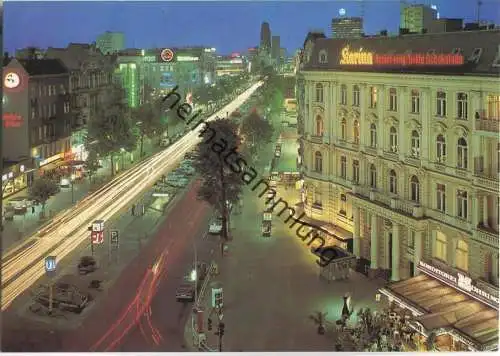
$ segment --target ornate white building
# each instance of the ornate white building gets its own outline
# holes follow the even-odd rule
[[[418,274],[417,265],[420,260],[428,260],[498,287],[499,269],[499,182],[500,162],[499,127],[500,113],[500,61],[499,30],[345,40],[319,38],[306,42],[303,61],[299,74],[299,115],[304,119],[302,143],[304,187],[306,191],[304,205],[309,218],[344,232],[346,239],[352,239],[352,252],[364,262],[371,273],[383,273],[394,282]]]

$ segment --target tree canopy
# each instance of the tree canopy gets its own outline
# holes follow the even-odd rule
[[[256,147],[256,143],[268,143],[272,139],[273,131],[273,127],[268,120],[265,119],[255,111],[253,111],[244,118],[241,124],[240,132],[241,136],[245,139],[245,144],[250,147]],[[254,149],[251,149],[253,154]]]
[[[29,194],[30,198],[37,200],[42,203],[43,210],[45,207],[46,201],[52,196],[56,194],[59,190],[58,184],[53,180],[49,179],[45,177],[41,177],[33,181],[32,185],[29,189]]]

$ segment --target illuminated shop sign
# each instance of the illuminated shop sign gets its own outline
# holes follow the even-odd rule
[[[199,59],[199,57],[189,56],[178,56],[177,59],[177,61],[182,62],[189,62],[198,61]]]
[[[394,54],[380,54],[368,51],[364,51],[361,49],[357,51],[351,50],[349,46],[342,49],[340,63],[342,65],[384,66],[456,66],[464,64],[464,57],[459,54],[442,54],[420,53]]]
[[[59,159],[64,158],[64,153],[60,153],[50,157],[44,160],[40,161],[39,167],[40,165],[40,167],[55,161]]]
[[[495,309],[499,310],[499,300],[498,296],[490,294],[490,293],[483,290],[476,286],[475,282],[468,276],[459,272],[458,273],[450,272],[446,272],[436,267],[422,261],[420,261],[418,267],[419,270],[428,275],[435,278],[456,289],[468,295],[477,300],[478,300]]]
[[[170,62],[172,61],[174,57],[174,53],[171,49],[167,48],[165,49],[163,49],[160,55],[161,59],[165,62]]]
[[[3,116],[3,127],[8,128],[18,128],[22,126],[23,122],[21,115],[13,113],[4,113]]]
[[[144,62],[156,62],[157,60],[156,56],[145,56],[143,59]]]
[[[11,70],[7,72],[3,72],[6,73],[3,78],[3,86],[6,91],[11,92],[18,92],[23,90],[25,86],[26,82],[22,73],[14,71],[15,70]]]

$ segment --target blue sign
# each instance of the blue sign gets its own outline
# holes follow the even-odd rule
[[[45,260],[45,268],[46,272],[52,272],[56,270],[56,256],[47,256]]]
[[[160,86],[166,88],[172,88],[176,86],[173,76],[173,73],[171,72],[163,72],[160,79]]]

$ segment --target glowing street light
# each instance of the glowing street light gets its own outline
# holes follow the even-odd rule
[[[193,282],[197,280],[197,273],[196,269],[195,269],[191,271],[190,278],[192,282],[193,280]]]

